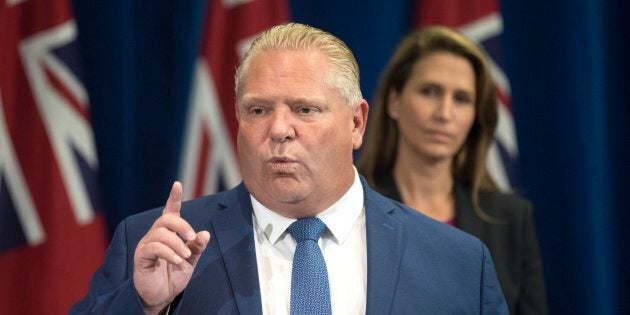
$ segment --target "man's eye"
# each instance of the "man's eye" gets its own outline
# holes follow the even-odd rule
[[[297,109],[297,112],[300,114],[311,114],[315,112],[316,112],[315,108],[309,107],[301,107]]]
[[[250,110],[250,114],[257,115],[261,115],[265,113],[265,110],[262,108],[253,108]]]

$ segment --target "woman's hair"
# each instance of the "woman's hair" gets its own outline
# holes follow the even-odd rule
[[[290,23],[282,25],[277,25],[267,30],[255,40],[245,54],[236,71],[235,80],[237,102],[239,101],[244,87],[246,74],[252,58],[262,52],[277,49],[300,50],[315,50],[324,53],[329,59],[332,70],[328,77],[328,84],[339,91],[341,95],[350,106],[358,104],[362,98],[359,82],[359,69],[356,60],[348,46],[342,40],[327,32],[307,25],[296,23]]]
[[[497,121],[497,112],[493,81],[485,55],[475,43],[454,30],[440,26],[433,26],[411,32],[400,42],[380,79],[366,139],[366,146],[360,157],[358,168],[372,186],[379,190],[376,181],[391,174],[396,158],[399,134],[398,123],[387,114],[387,102],[391,92],[401,93],[411,74],[414,66],[418,61],[433,53],[444,52],[451,53],[466,59],[475,70],[475,119],[466,140],[455,156],[451,168],[454,179],[471,189],[473,206],[481,217],[492,221],[493,220],[478,207],[478,194],[480,190],[496,190],[496,185],[489,175],[485,166],[487,152],[492,140]]]

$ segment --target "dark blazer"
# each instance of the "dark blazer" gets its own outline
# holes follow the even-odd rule
[[[543,271],[534,222],[532,216],[532,207],[529,202],[512,194],[508,194],[497,192],[480,192],[479,197],[480,208],[491,217],[497,219],[503,223],[491,223],[481,218],[474,209],[471,198],[471,190],[455,182],[454,189],[454,195],[456,207],[456,219],[457,225],[460,229],[477,237],[488,247],[492,256],[499,280],[511,314],[515,315],[530,314],[547,314],[547,304]],[[377,189],[387,197],[402,202],[400,194],[392,176],[377,181]]]
[[[491,257],[487,249],[477,238],[435,221],[401,204],[385,198],[368,188],[362,178],[365,196],[368,269],[367,314],[507,314],[507,306],[497,280]],[[248,190],[241,184],[232,190],[182,203],[181,215],[197,230],[207,229],[213,237],[202,255],[187,287],[172,304],[172,312],[182,314],[261,314],[262,310],[255,251],[251,203]],[[93,276],[87,296],[73,307],[70,313],[142,314],[142,306],[132,282],[134,252],[138,242],[163,210],[155,209],[127,218],[118,226],[103,264]]]

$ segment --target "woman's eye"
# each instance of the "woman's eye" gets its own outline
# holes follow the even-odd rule
[[[465,104],[469,104],[473,103],[473,98],[467,93],[463,93],[461,94],[456,94],[454,98],[457,103]]]
[[[439,95],[439,88],[438,88],[434,86],[425,86],[420,89],[421,94],[428,96],[432,96]]]

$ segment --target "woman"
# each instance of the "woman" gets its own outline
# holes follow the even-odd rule
[[[359,170],[373,187],[390,198],[400,201],[435,219],[455,226],[481,239],[489,248],[511,314],[546,314],[546,300],[542,267],[530,203],[514,195],[500,193],[489,176],[485,164],[487,152],[497,123],[497,111],[494,94],[494,87],[485,57],[476,44],[453,30],[443,27],[430,27],[410,34],[399,44],[381,79],[365,147],[358,165]]]

